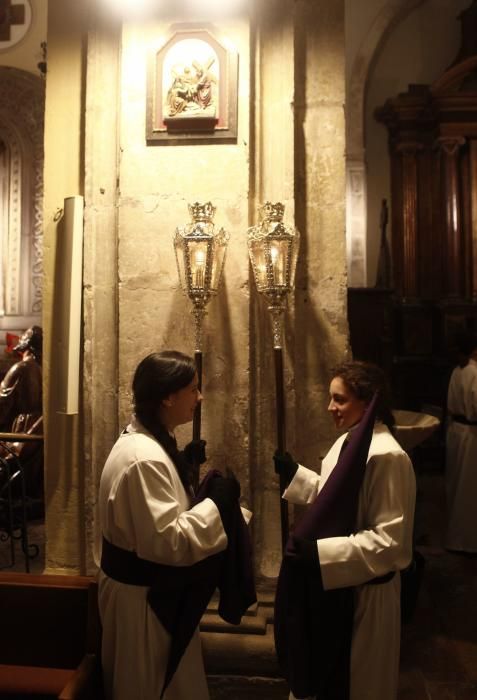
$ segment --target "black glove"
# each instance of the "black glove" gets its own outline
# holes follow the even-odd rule
[[[292,456],[287,452],[281,453],[277,450],[274,455],[275,471],[278,475],[283,475],[288,484],[293,479],[295,475],[299,465],[295,462]]]
[[[241,493],[240,484],[231,470],[226,469],[227,477],[218,476],[213,478],[210,483],[207,495],[217,505],[225,530],[229,524],[233,506],[237,503]]]
[[[206,460],[206,441],[201,439],[202,440],[193,440],[186,445],[183,451],[184,456],[188,463],[192,465],[197,464],[203,464]]]
[[[318,552],[317,541],[300,538],[294,535],[291,535],[294,551],[285,555],[293,565],[299,566],[316,572],[321,572]]]

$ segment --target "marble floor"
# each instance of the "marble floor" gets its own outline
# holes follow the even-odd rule
[[[415,532],[417,549],[424,555],[426,562],[417,608],[412,621],[403,627],[399,700],[477,700],[477,558],[449,553],[442,546],[445,515],[444,481],[442,471],[431,470],[418,473],[418,495]],[[39,545],[39,554],[30,561],[30,572],[41,573],[44,566],[44,525],[40,519],[31,523],[29,529],[30,543]],[[15,566],[11,566],[9,542],[0,542],[0,568],[4,570],[25,571],[25,559],[19,542],[15,542]]]

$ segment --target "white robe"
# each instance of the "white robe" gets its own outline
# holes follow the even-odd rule
[[[218,509],[212,500],[207,498],[189,510],[189,499],[172,462],[160,444],[134,420],[127,432],[119,437],[106,462],[101,478],[99,494],[99,509],[102,532],[107,540],[118,547],[135,552],[140,558],[175,566],[188,566],[225,549],[227,540]],[[155,700],[160,697],[168,655],[169,636],[150,608],[146,599],[148,587],[126,585],[110,579],[101,571],[99,579],[99,607],[103,627],[102,660],[106,696],[108,700]],[[199,633],[197,629],[164,696],[164,700],[208,700],[209,696],[203,665]]]
[[[448,523],[444,546],[452,550],[477,552],[477,512],[476,505],[477,479],[477,425],[466,425],[450,419],[447,432],[446,449],[446,490]],[[462,415],[471,421],[477,421],[477,361],[471,360],[464,368],[456,367],[453,371],[449,384],[447,404],[449,415]]]
[[[396,574],[390,582],[368,586],[365,582],[393,571],[404,569],[410,562],[412,555],[412,540],[415,499],[415,477],[411,461],[385,426],[377,422],[374,430],[369,452],[365,474],[359,497],[356,532],[348,537],[325,538],[317,541],[324,590],[354,586],[355,602],[350,668],[350,700],[395,700],[397,694],[400,642],[400,576]],[[300,466],[284,495],[292,503],[312,503],[336,464],[345,434],[335,443],[322,462],[321,478],[315,472]]]

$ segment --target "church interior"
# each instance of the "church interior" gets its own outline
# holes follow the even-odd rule
[[[377,363],[389,377],[399,432],[413,462],[417,483],[414,543],[426,561],[416,611],[402,631],[399,700],[477,700],[477,627],[474,614],[477,583],[477,555],[452,553],[443,547],[446,522],[445,466],[448,382],[457,360],[456,337],[477,329],[477,154],[477,0],[85,0],[0,0],[0,379],[19,358],[12,349],[27,327],[43,328],[41,427],[16,444],[11,423],[4,423],[0,440],[43,459],[42,494],[0,490],[0,588],[26,610],[19,588],[38,597],[37,579],[46,582],[45,604],[55,607],[55,576],[67,582],[56,600],[67,609],[70,595],[78,596],[79,624],[93,616],[90,584],[97,574],[99,545],[98,490],[103,465],[132,411],[131,377],[139,359],[156,350],[177,349],[200,358],[203,397],[198,435],[207,441],[207,469],[232,468],[241,483],[241,503],[252,512],[251,530],[258,601],[237,630],[220,620],[214,600],[200,623],[211,698],[286,699],[289,691],[277,668],[273,642],[273,600],[282,557],[283,509],[272,457],[278,443],[315,470],[337,436],[327,413],[332,367],[348,357]],[[286,281],[286,296],[263,295],[259,278],[270,280],[254,253],[254,235],[268,213],[288,244],[263,253],[270,267],[278,255]],[[195,228],[213,232],[214,243],[194,258],[183,239]],[[9,696],[1,664],[15,664],[0,642],[0,698]],[[89,628],[78,655],[98,653]],[[212,290],[202,297],[190,293],[191,274],[197,287],[208,283]],[[13,498],[20,520],[16,531],[6,517]],[[185,444],[192,436],[190,424],[177,428],[177,442]],[[290,527],[301,515],[299,506],[286,506]],[[29,659],[19,668],[43,665]]]

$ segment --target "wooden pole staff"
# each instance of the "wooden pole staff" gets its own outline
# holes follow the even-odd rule
[[[283,454],[286,450],[286,419],[284,389],[283,354],[283,347],[274,347],[275,384],[276,396],[276,415],[277,447],[278,451]],[[284,552],[288,538],[289,528],[289,521],[288,504],[286,500],[281,497],[287,485],[284,475],[280,473],[280,512],[281,532],[282,552]]]

